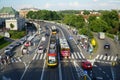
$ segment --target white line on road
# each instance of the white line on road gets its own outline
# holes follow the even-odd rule
[[[43,53],[45,54],[43,58],[44,60],[46,58],[46,54],[48,53]]]
[[[99,59],[97,58],[101,55],[96,55],[98,56],[94,59]]]
[[[21,80],[22,80],[26,72],[28,67],[30,66],[28,65],[27,67],[26,64],[27,63],[23,62],[25,66],[25,69],[20,79]]]

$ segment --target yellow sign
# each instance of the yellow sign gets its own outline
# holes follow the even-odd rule
[[[94,38],[91,40],[91,44],[94,46],[96,46],[96,42]]]

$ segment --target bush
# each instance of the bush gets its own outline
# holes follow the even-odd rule
[[[9,31],[10,35],[12,39],[18,39],[24,36],[25,36],[25,31],[11,31],[13,30]]]

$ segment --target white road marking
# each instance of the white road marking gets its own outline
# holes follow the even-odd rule
[[[74,51],[75,59],[77,59],[77,56],[75,52]]]
[[[34,56],[32,60],[34,60],[37,54],[34,54]]]
[[[114,59],[114,61],[117,61],[117,55]]]
[[[78,55],[80,59],[82,59],[78,51],[77,54]]]
[[[112,62],[114,57],[112,55],[111,60]]]
[[[43,58],[44,60],[46,58],[46,54],[48,53],[43,53],[45,54]]]
[[[71,56],[72,56],[72,59],[74,59],[73,52]]]
[[[39,58],[40,54],[37,54],[36,59],[37,61]]]
[[[104,56],[103,59],[104,61],[106,58],[106,56]]]
[[[40,59],[41,60],[43,56],[43,54],[41,54]]]
[[[96,55],[98,56],[94,59],[98,59],[100,55]]]
[[[18,59],[21,63],[22,61],[19,56]]]
[[[108,55],[107,60],[110,60],[110,56],[109,57]]]
[[[102,54],[100,57],[100,61],[103,57],[103,56]]]

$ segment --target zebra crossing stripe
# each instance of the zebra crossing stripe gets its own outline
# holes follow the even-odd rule
[[[41,54],[40,59],[42,59],[43,54]]]
[[[80,59],[82,59],[78,51],[77,54],[78,55]]]
[[[111,60],[112,62],[114,57],[112,55]]]
[[[34,60],[37,54],[34,54],[34,56],[32,60]]]
[[[74,59],[73,52],[71,56],[72,56],[72,59]]]
[[[110,56],[109,57],[108,55],[107,60],[110,60]]]
[[[108,57],[104,56],[103,59],[104,60]]]
[[[114,61],[117,61],[117,55],[114,59]]]
[[[46,53],[43,54],[45,54],[43,58],[44,60],[46,57]]]
[[[19,56],[18,59],[21,63],[22,61]]]
[[[100,57],[100,61],[103,57],[103,56],[102,54]]]
[[[37,54],[36,59],[37,61],[39,58],[40,54]]]
[[[74,51],[75,59],[77,59],[77,56],[75,52]]]
[[[81,51],[80,53],[83,59],[85,59],[84,55],[83,55]]]
[[[97,55],[96,59],[99,59],[97,58],[101,55]]]

